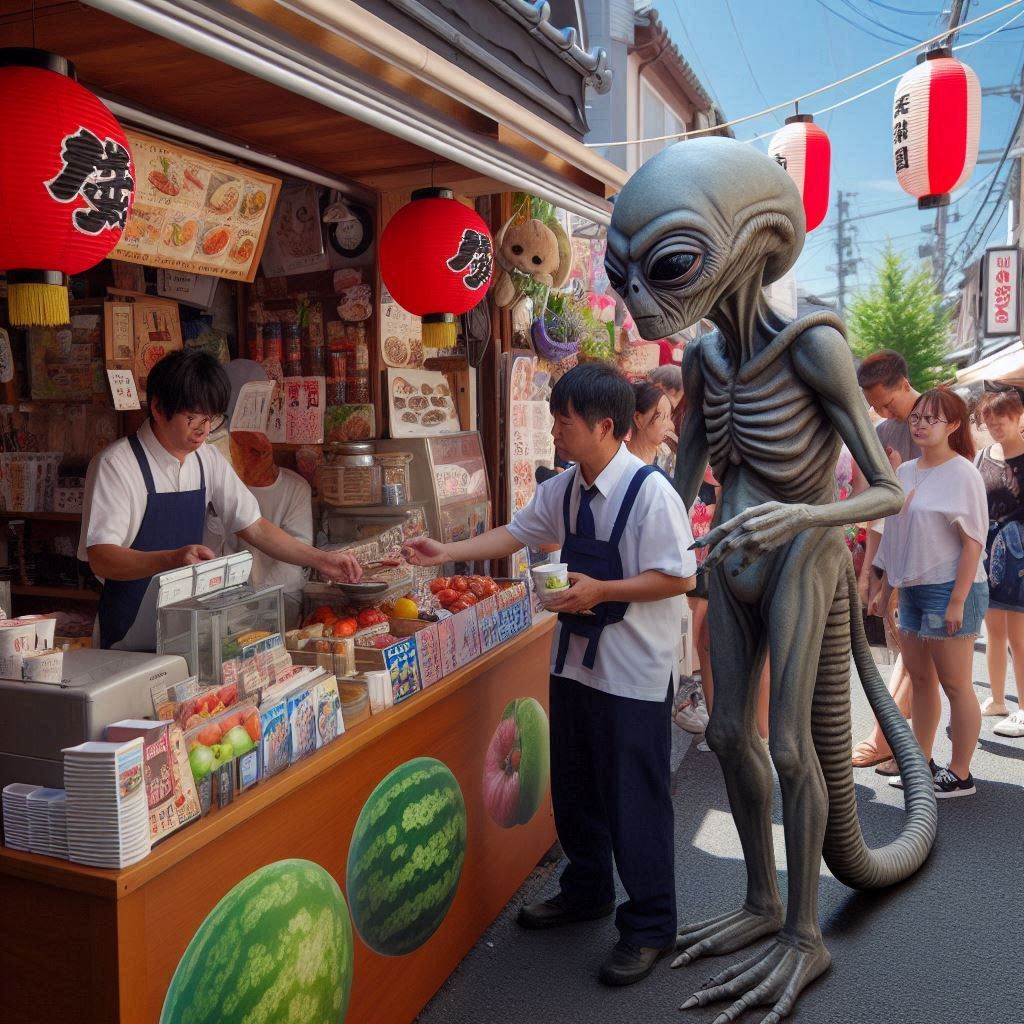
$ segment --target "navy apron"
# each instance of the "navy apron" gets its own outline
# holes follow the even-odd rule
[[[561,555],[570,572],[580,573],[601,581],[620,580],[624,578],[619,546],[620,541],[641,486],[648,476],[661,471],[656,466],[644,466],[636,471],[629,484],[614,524],[610,538],[606,541],[578,535],[570,529],[570,500],[575,487],[575,481],[566,488],[563,506],[565,534]],[[559,613],[560,631],[554,674],[559,676],[563,669],[571,635],[584,636],[588,641],[583,660],[583,667],[593,669],[601,633],[608,626],[623,620],[629,606],[629,602],[603,602],[593,607],[592,614]]]
[[[132,435],[129,441],[143,476],[147,490],[147,502],[143,520],[130,548],[137,551],[171,550],[202,542],[206,512],[205,474],[200,458],[200,487],[195,491],[157,493],[149,463],[138,435]],[[136,580],[124,581],[106,580],[99,601],[100,643],[103,649],[108,649],[124,638],[134,622],[151,576]]]

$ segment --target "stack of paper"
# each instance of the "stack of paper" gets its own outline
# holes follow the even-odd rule
[[[40,788],[26,798],[29,819],[30,841],[30,849],[32,853],[66,858],[66,830],[62,841],[58,835],[58,849],[54,850],[54,837],[51,831],[51,821],[50,808],[53,803],[65,804],[65,793],[63,789]]]
[[[2,797],[3,828],[5,845],[13,849],[30,852],[30,825],[27,798],[42,787],[24,783],[11,783],[4,787]]]
[[[122,868],[143,859],[150,851],[149,817],[144,780],[142,738],[138,738],[123,742],[88,742],[64,750],[64,776],[67,795],[68,856],[73,862],[106,868]]]
[[[67,804],[65,791],[59,789],[60,796],[54,797],[47,802],[49,819],[51,855],[64,859],[69,859],[67,820]]]

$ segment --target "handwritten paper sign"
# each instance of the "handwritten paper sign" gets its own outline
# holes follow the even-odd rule
[[[140,404],[133,374],[131,370],[125,369],[107,369],[107,373],[114,404],[115,410],[140,410]]]
[[[266,434],[272,404],[275,385],[274,381],[250,381],[241,386],[229,426],[230,432],[245,431]]]
[[[323,442],[324,432],[324,411],[325,379],[321,377],[306,377],[294,378],[286,377],[284,381],[285,395],[286,441],[291,444],[319,444]]]

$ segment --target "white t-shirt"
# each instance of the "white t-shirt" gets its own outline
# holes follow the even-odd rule
[[[956,579],[962,548],[957,523],[967,536],[985,546],[988,529],[988,508],[985,488],[979,471],[969,460],[957,455],[944,463],[929,469],[919,468],[917,459],[901,464],[897,471],[898,480],[907,497],[900,513],[886,518],[881,542],[873,564],[886,572],[889,584],[895,588],[948,582]],[[974,582],[983,582],[986,578],[983,560],[980,556]]]
[[[78,558],[88,561],[87,548],[99,544],[112,544],[130,547],[138,533],[144,517],[148,497],[145,481],[128,438],[121,438],[91,460],[87,473]],[[200,487],[200,458],[205,476],[206,499],[232,534],[253,525],[261,516],[257,501],[219,451],[205,444],[182,463],[159,443],[147,419],[137,433],[148,460],[157,493],[191,491]]]
[[[229,554],[248,549],[254,555],[250,581],[259,588],[277,585],[283,585],[286,602],[286,619],[289,626],[297,620],[301,612],[302,590],[307,578],[306,570],[302,567],[279,561],[245,543],[233,533],[225,534],[224,525],[219,518],[208,516],[204,542],[217,553]],[[313,543],[313,522],[310,485],[298,474],[286,468],[280,468],[275,483],[266,487],[251,487],[250,491],[257,501],[262,515],[290,535],[307,544]]]
[[[683,597],[679,596],[655,601],[631,603],[623,621],[604,628],[592,671],[582,665],[587,642],[585,637],[571,636],[562,676],[614,695],[653,701],[665,701],[670,679],[674,687],[677,682]],[[696,559],[689,547],[693,540],[685,507],[670,482],[657,472],[643,482],[619,545],[624,577],[630,578],[653,569],[670,576],[685,578],[696,574]],[[575,527],[582,477],[573,468],[540,484],[530,504],[516,515],[507,528],[519,542],[531,547],[565,542],[563,503],[567,487],[575,489],[570,501],[570,524]],[[623,445],[594,482],[599,492],[590,500],[597,540],[608,540],[631,478],[644,464]],[[553,673],[559,637],[556,630],[550,666]]]

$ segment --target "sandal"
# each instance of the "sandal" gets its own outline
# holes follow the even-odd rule
[[[853,749],[851,763],[854,768],[864,768],[876,766],[892,758],[892,752],[880,753],[872,741],[866,740],[857,744]]]

